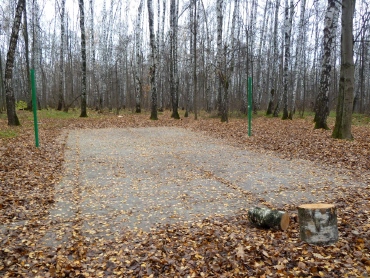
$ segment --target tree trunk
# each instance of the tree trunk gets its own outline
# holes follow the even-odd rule
[[[286,7],[285,8],[285,12],[284,37],[285,45],[284,64],[283,87],[283,114],[282,118],[283,120],[288,119],[288,84],[290,57],[290,53],[291,33],[292,27],[293,11],[294,7],[293,5],[293,1],[289,4],[288,0],[286,0],[285,3]]]
[[[327,118],[329,114],[329,90],[331,82],[331,69],[332,65],[331,58],[333,50],[333,39],[336,37],[334,32],[338,13],[338,9],[336,4],[336,0],[328,0],[328,5],[325,18],[324,34],[323,41],[323,55],[320,82],[319,92],[316,99],[315,108],[315,129],[329,129],[327,122]]]
[[[96,62],[96,57],[95,42],[95,38],[94,31],[95,33],[94,22],[94,7],[93,0],[90,0],[90,36],[91,36],[90,40],[91,46],[90,44],[91,50],[91,67],[90,65],[91,71],[91,92],[95,103],[95,107],[96,111],[100,111],[101,112],[102,107],[100,107],[99,103],[99,98],[96,79],[96,66],[95,68]]]
[[[29,49],[29,39],[28,28],[27,9],[27,5],[26,1],[25,1],[23,13],[24,15],[23,20],[24,24],[23,29],[23,33],[25,48],[26,69],[27,83],[27,88],[26,92],[27,92],[26,96],[27,100],[27,110],[32,111],[32,99],[31,86],[30,65],[29,56],[30,58]]]
[[[194,118],[196,121],[198,116],[197,105],[197,6],[196,4],[197,0],[193,0],[194,15],[193,20],[193,69],[193,92],[194,90],[193,100]]]
[[[79,0],[80,19],[81,37],[81,48],[82,68],[82,72],[81,103],[81,112],[80,117],[87,117],[87,113],[86,92],[86,44],[85,33],[84,12],[84,4],[83,0]]]
[[[216,13],[217,11],[217,53],[216,78],[218,78],[217,89],[217,107],[219,114],[221,114],[222,106],[222,81],[220,77],[219,79],[219,76],[222,70],[222,51],[223,53],[222,44],[222,32],[223,14],[222,12],[223,0],[217,0]]]
[[[300,234],[301,240],[305,241],[310,244],[325,245],[335,243],[338,239],[337,216],[336,211],[336,207],[331,204],[307,204],[298,206],[298,215],[300,230]]]
[[[285,230],[288,228],[290,219],[288,213],[276,210],[273,210],[265,208],[254,207],[254,208],[249,209],[248,213],[248,217],[251,222],[257,226],[263,228],[272,228],[278,230]]]
[[[2,56],[2,52],[0,49],[0,113],[5,110],[6,107],[5,102],[5,97],[6,99],[4,85],[3,69]]]
[[[274,14],[274,22],[273,43],[273,54],[272,71],[270,83],[271,84],[270,95],[269,105],[266,114],[269,115],[273,114],[273,110],[274,96],[276,96],[277,90],[277,86],[278,82],[277,73],[279,57],[278,40],[277,42],[278,36],[278,19],[280,3],[280,0],[276,0]]]
[[[141,0],[138,9],[138,15],[136,25],[135,33],[136,53],[135,77],[136,84],[135,89],[136,94],[135,101],[136,107],[135,112],[137,113],[141,113],[141,101],[142,89],[140,69],[141,67],[141,45],[142,41],[141,40],[141,32],[142,34],[141,25],[141,16],[142,12],[143,0]]]
[[[334,130],[332,136],[339,139],[353,139],[351,131],[352,113],[354,89],[354,72],[353,49],[353,17],[355,6],[355,0],[343,0],[342,5],[342,18],[341,55],[341,65],[338,100],[336,112],[336,120]]]
[[[256,85],[254,90],[254,94],[257,96],[255,105],[256,104],[255,108],[258,112],[261,106],[262,94],[262,83],[263,77],[261,77],[262,72],[262,66],[264,59],[262,56],[263,51],[265,47],[266,37],[266,33],[265,31],[268,24],[269,18],[267,15],[267,11],[270,4],[270,2],[266,1],[262,20],[262,24],[260,32],[260,37],[258,53],[257,57],[258,61],[257,63],[256,78]],[[233,25],[235,21],[233,18]]]
[[[57,110],[61,111],[64,107],[65,106],[64,99],[64,49],[65,29],[64,19],[65,17],[65,0],[61,0],[60,9],[60,21],[61,19],[60,26],[60,37],[61,41],[60,50],[60,55],[59,64],[60,62],[59,69],[59,93]]]
[[[15,97],[14,94],[12,84],[14,61],[15,52],[18,40],[20,26],[23,10],[25,4],[25,0],[19,0],[16,9],[16,11],[10,39],[9,48],[7,55],[6,65],[5,70],[4,84],[6,95],[6,102],[8,121],[8,125],[13,126],[21,125],[16,113]]]
[[[290,107],[289,116],[290,119],[293,119],[293,115],[295,112],[295,103],[297,98],[297,94],[299,86],[298,85],[303,82],[302,81],[301,75],[299,74],[301,70],[304,70],[302,57],[303,55],[304,46],[305,38],[304,40],[305,16],[305,12],[306,0],[301,0],[301,4],[300,19],[298,29],[298,39],[296,45],[296,50],[294,70],[294,84],[292,94],[292,99]]]
[[[180,119],[178,111],[178,77],[177,62],[178,64],[177,57],[178,56],[177,49],[177,35],[178,10],[176,0],[171,0],[170,5],[170,26],[171,30],[170,37],[170,47],[171,55],[170,60],[171,58],[170,65],[170,86],[171,94],[172,112],[171,117],[175,119]]]
[[[150,41],[151,53],[150,51],[151,65],[150,70],[149,74],[150,74],[151,96],[151,114],[150,119],[153,120],[158,120],[157,111],[157,100],[156,83],[155,79],[156,73],[155,75],[156,69],[156,45],[155,41],[154,24],[154,18],[153,13],[152,0],[148,0],[147,4],[148,10],[149,23]]]

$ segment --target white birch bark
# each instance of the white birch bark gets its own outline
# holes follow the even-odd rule
[[[8,125],[13,126],[21,125],[16,113],[15,104],[15,98],[13,89],[12,84],[14,64],[15,54],[19,33],[22,16],[23,11],[25,3],[25,0],[19,0],[16,9],[12,30],[10,38],[9,46],[6,63],[4,80],[6,97],[6,102],[8,121]]]
[[[153,11],[152,0],[147,0],[148,14],[149,19],[148,21],[149,25],[150,41],[150,52],[151,64],[149,73],[150,77],[151,93],[151,114],[150,119],[154,120],[158,120],[157,111],[157,100],[156,83],[155,79],[156,73],[155,75],[156,69],[156,43],[154,29],[154,18]]]
[[[64,72],[65,68],[64,61],[64,57],[65,37],[65,0],[61,0],[59,10],[60,8],[60,43],[59,72],[59,92],[58,105],[57,110],[62,110],[65,104],[64,101],[64,79],[65,75]]]
[[[81,95],[81,112],[80,117],[87,117],[87,109],[86,88],[86,46],[85,25],[84,6],[84,2],[83,0],[79,0],[80,21],[81,37],[81,54],[82,64],[81,68],[82,74]]]
[[[266,34],[265,30],[268,25],[269,17],[267,12],[270,4],[269,1],[266,1],[262,20],[262,25],[260,31],[260,38],[258,54],[257,58],[258,60],[256,75],[256,82],[253,82],[257,84],[257,85],[254,90],[255,94],[257,94],[256,101],[255,105],[256,105],[255,109],[259,111],[262,97],[262,83],[261,71],[264,60],[262,54],[264,50],[266,41]]]
[[[280,0],[276,0],[275,7],[274,23],[273,44],[273,62],[272,69],[271,82],[272,86],[270,90],[270,95],[269,108],[267,111],[268,115],[273,113],[273,115],[274,117],[278,117],[279,111],[279,100],[276,107],[276,108],[273,112],[272,109],[273,103],[273,99],[275,95],[279,95],[277,90],[278,86],[278,77],[279,59],[278,36],[278,20],[280,4]]]
[[[222,51],[223,53],[222,44],[222,30],[223,16],[222,12],[223,0],[217,0],[217,5],[216,9],[217,15],[217,48],[216,75],[218,79],[217,94],[217,104],[219,112],[221,115],[222,103],[222,81],[219,77],[222,72],[222,55],[223,57]]]
[[[295,112],[295,106],[297,95],[299,84],[302,84],[302,79],[301,74],[300,74],[303,69],[303,59],[302,59],[305,42],[304,28],[305,20],[305,16],[306,0],[301,0],[300,13],[300,17],[298,29],[298,36],[296,46],[295,60],[294,71],[295,76],[294,79],[294,85],[292,93],[292,99],[290,107],[289,116],[290,119],[293,119],[293,115]]]
[[[177,50],[178,44],[177,46],[177,41],[178,29],[177,31],[178,23],[178,6],[175,0],[171,0],[170,5],[170,83],[171,99],[172,113],[171,117],[175,119],[180,119],[178,111],[178,63],[177,59],[178,57]]]
[[[95,42],[95,38],[94,31],[95,33],[94,22],[94,4],[93,0],[90,0],[89,4],[90,6],[90,40],[91,60],[91,85],[93,97],[95,101],[96,110],[102,111],[101,110],[102,108],[100,104],[97,87],[96,78],[96,55]]]
[[[288,1],[289,0],[285,0],[285,12],[284,35],[285,50],[284,57],[284,64],[283,87],[283,114],[282,118],[283,120],[288,119],[288,90],[289,82],[288,77],[289,79],[290,54],[291,34],[292,27],[293,11],[294,6],[293,5],[293,1],[291,0],[290,5]]]
[[[329,90],[331,82],[332,55],[333,49],[333,41],[335,37],[335,31],[336,21],[338,18],[338,8],[335,0],[328,0],[328,4],[325,17],[324,33],[323,42],[323,53],[321,71],[319,91],[318,95],[316,99],[315,110],[315,129],[329,129],[327,123],[327,118],[329,114]]]
[[[140,0],[136,22],[135,36],[136,54],[135,76],[135,95],[136,113],[141,113],[141,97],[142,93],[141,74],[141,65],[142,61],[141,45],[142,39],[141,32],[142,34],[141,25],[141,18],[142,12],[143,0]]]

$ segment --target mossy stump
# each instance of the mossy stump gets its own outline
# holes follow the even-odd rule
[[[317,245],[327,245],[332,244],[338,241],[337,211],[335,205],[331,204],[305,204],[298,206],[298,218],[300,229],[300,239],[310,244]]]

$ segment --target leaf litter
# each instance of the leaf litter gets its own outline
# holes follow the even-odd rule
[[[267,118],[256,118],[253,122],[253,137],[246,136],[247,122],[234,118],[227,124],[220,124],[218,119],[203,119],[196,121],[188,118],[178,121],[170,119],[169,114],[164,114],[159,121],[149,121],[147,115],[126,115],[119,118],[112,115],[104,115],[98,118],[62,120],[44,119],[40,132],[41,148],[33,148],[33,134],[31,125],[26,123],[21,127],[17,138],[1,139],[0,152],[0,211],[0,276],[5,277],[368,277],[370,273],[370,251],[369,190],[370,176],[369,172],[370,128],[366,126],[352,128],[355,140],[349,142],[331,139],[331,131],[313,130],[311,119],[300,119],[289,121]],[[338,181],[339,187],[316,179],[304,182],[297,180],[297,194],[308,193],[323,197],[323,201],[337,204],[340,240],[331,246],[312,246],[300,241],[295,204],[287,202],[274,207],[291,213],[291,224],[287,231],[273,231],[254,228],[247,219],[247,207],[232,215],[200,216],[194,220],[157,225],[148,230],[125,228],[109,237],[99,237],[98,231],[105,228],[111,219],[94,219],[92,227],[86,228],[86,215],[79,211],[79,205],[90,192],[84,192],[82,183],[78,178],[83,169],[76,167],[71,173],[71,184],[67,184],[72,201],[73,214],[66,222],[51,219],[49,215],[56,203],[56,186],[62,180],[64,156],[67,130],[113,128],[157,127],[161,126],[181,127],[219,139],[227,145],[264,154],[269,154],[299,163],[299,160],[308,160],[317,165],[324,175],[331,171],[339,172],[334,177],[334,185]],[[226,178],[214,174],[218,169],[201,169],[196,173],[188,173],[185,166],[177,179],[185,178],[184,185],[194,175],[213,177],[226,186],[237,187],[241,180],[230,175]],[[271,208],[275,204],[261,197],[261,193],[236,188],[243,197]],[[44,239],[51,229],[58,231],[56,238],[67,240],[62,244],[44,244]],[[112,167],[112,175],[128,176],[126,168]],[[184,194],[176,201],[185,204],[191,198]],[[276,190],[284,195],[288,187],[282,183]],[[140,180],[132,181],[132,186],[140,191]],[[254,181],[263,186],[264,179]],[[104,194],[96,188],[93,194]],[[0,121],[1,128],[5,128],[5,121]],[[321,172],[306,174],[320,176]],[[124,213],[135,214],[134,209]],[[150,152],[142,155],[150,157]],[[86,236],[87,229],[90,235]]]

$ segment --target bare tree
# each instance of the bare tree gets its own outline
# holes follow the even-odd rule
[[[135,77],[136,87],[135,85],[136,98],[135,96],[136,109],[136,113],[141,113],[141,97],[142,93],[141,74],[142,54],[141,49],[141,45],[142,41],[141,36],[142,31],[141,28],[141,18],[142,12],[143,0],[140,0],[136,22],[135,37],[136,49],[135,47],[136,55]]]
[[[23,11],[25,3],[25,0],[19,0],[16,9],[10,40],[5,69],[5,73],[4,84],[6,95],[6,102],[8,121],[8,125],[13,126],[21,125],[16,113],[15,97],[12,85],[15,52],[18,40],[20,25]]]
[[[321,73],[320,82],[319,92],[316,99],[315,110],[315,129],[329,129],[327,123],[327,118],[329,114],[329,89],[331,82],[332,57],[333,47],[333,40],[335,36],[336,23],[338,16],[339,11],[335,0],[328,0],[328,4],[326,12],[325,21],[323,43],[323,52]]]
[[[293,4],[293,0],[291,0],[290,5],[288,1],[289,0],[285,0],[285,11],[284,34],[285,51],[284,56],[284,64],[283,87],[283,114],[282,118],[283,120],[288,119],[288,89],[289,77],[290,55],[291,33],[292,27],[293,11],[294,7]]]
[[[342,26],[341,47],[341,67],[340,74],[339,93],[336,114],[336,120],[334,130],[332,136],[339,139],[352,139],[351,127],[352,117],[352,113],[354,90],[354,71],[353,48],[353,18],[355,6],[355,0],[342,0],[342,15],[341,22]]]
[[[150,70],[149,74],[150,74],[151,96],[151,114],[150,119],[154,120],[158,120],[157,111],[157,101],[156,82],[155,78],[156,74],[156,43],[154,29],[154,18],[153,11],[152,0],[148,0],[147,4],[148,10],[149,22],[150,41],[150,45],[151,51],[150,50],[151,63]]]
[[[80,117],[87,117],[87,113],[86,92],[86,46],[85,27],[84,6],[84,2],[83,0],[79,0],[80,21],[81,37],[81,48],[82,68],[81,66],[82,74],[81,95],[81,112]]]
[[[302,83],[302,79],[300,75],[300,71],[304,69],[302,55],[303,57],[304,41],[304,32],[305,18],[305,14],[306,0],[301,0],[300,13],[300,17],[298,29],[298,36],[296,46],[295,60],[294,71],[294,86],[292,92],[292,96],[289,114],[289,118],[293,120],[293,115],[295,112],[295,103],[297,98],[297,94],[298,88],[299,83]]]
[[[216,60],[217,58],[216,67],[216,76],[220,76],[222,65],[222,58],[223,54],[222,43],[222,36],[223,14],[222,9],[223,11],[223,0],[217,0],[216,12],[217,14],[217,55]],[[221,114],[222,108],[222,82],[221,78],[218,78],[217,89],[217,106],[219,113],[220,114]]]
[[[23,33],[25,48],[26,69],[27,83],[27,87],[26,92],[27,92],[26,96],[27,100],[27,110],[32,110],[32,104],[31,83],[30,68],[30,64],[29,57],[30,59],[29,42],[28,24],[27,11],[27,4],[25,0],[25,2],[23,12],[23,20],[24,24],[23,25]]]
[[[65,30],[65,21],[64,23],[65,17],[65,0],[61,0],[59,9],[60,13],[60,45],[59,76],[59,90],[58,105],[57,110],[62,110],[65,105],[64,100],[64,50]]]
[[[277,77],[278,61],[279,61],[278,57],[279,53],[278,46],[278,19],[280,3],[280,0],[276,0],[274,14],[275,12],[274,19],[274,30],[272,35],[273,39],[273,57],[272,70],[271,79],[270,81],[271,87],[269,91],[269,97],[268,106],[266,114],[270,116],[273,112],[273,107],[274,95],[276,94],[277,88],[277,80],[276,75]],[[276,116],[277,118],[277,115],[273,115]]]
[[[194,114],[194,118],[196,121],[198,116],[197,103],[197,99],[198,95],[197,90],[197,0],[193,0],[192,6],[194,11],[193,14],[193,21],[192,25],[193,29],[193,76],[193,104]]]
[[[175,119],[180,119],[178,111],[178,80],[178,47],[177,42],[178,30],[177,25],[178,27],[178,8],[175,0],[171,0],[170,5],[170,90],[172,106],[172,112],[171,117]]]

